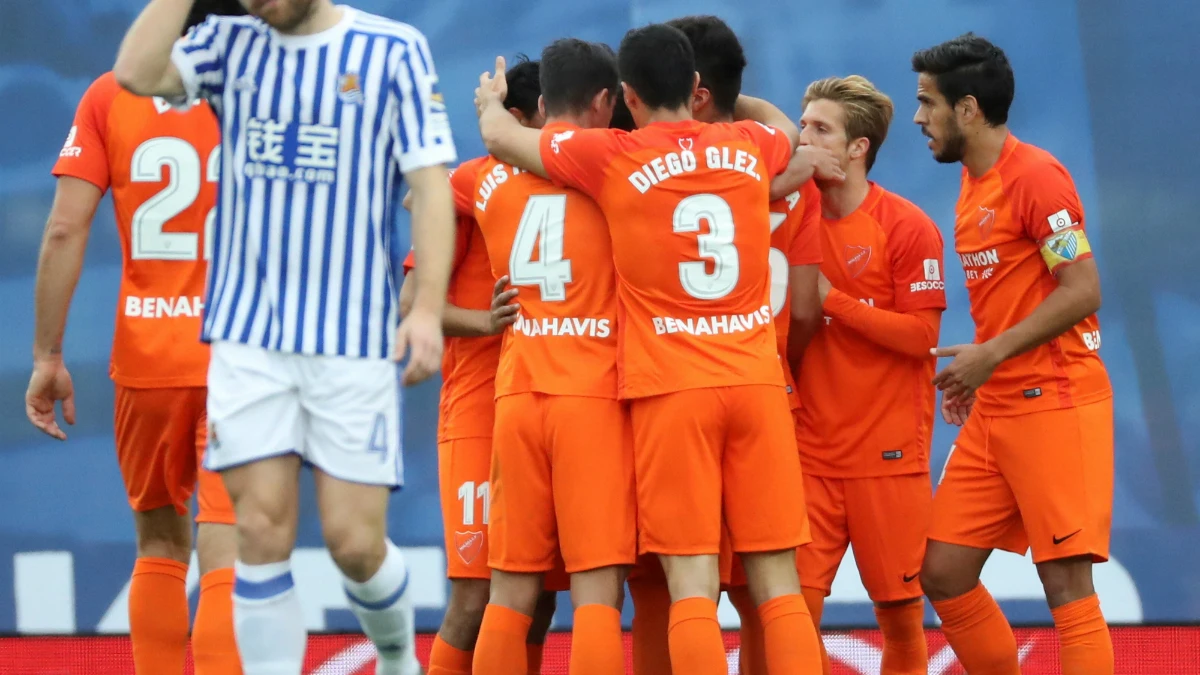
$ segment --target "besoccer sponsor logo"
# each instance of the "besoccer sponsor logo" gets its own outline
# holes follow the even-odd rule
[[[1101,338],[1099,330],[1083,332],[1082,334],[1082,338],[1089,351],[1097,351],[1101,346]]]
[[[246,161],[243,171],[244,177],[288,180],[297,182],[320,183],[335,183],[340,129],[328,125],[284,123],[268,119],[251,118],[247,122],[245,135]]]
[[[63,147],[60,152],[60,157],[79,157],[82,152],[82,148],[75,145],[78,130],[77,126],[71,126],[67,137]]]

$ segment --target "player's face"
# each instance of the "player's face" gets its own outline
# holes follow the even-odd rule
[[[828,150],[838,157],[842,169],[846,171],[850,162],[850,141],[847,137],[844,123],[845,115],[840,103],[825,99],[812,100],[805,108],[800,121],[800,144],[813,146]]]
[[[917,96],[919,105],[913,121],[922,128],[922,134],[929,138],[928,145],[936,161],[943,163],[956,163],[963,159],[965,148],[965,137],[957,120],[955,107],[951,106],[937,88],[936,80],[931,76],[923,73],[919,75]]]
[[[241,0],[248,12],[261,19],[277,30],[284,32],[294,29],[311,16],[316,8],[317,0]]]

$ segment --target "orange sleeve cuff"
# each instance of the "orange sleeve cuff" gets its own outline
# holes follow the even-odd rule
[[[915,358],[930,358],[930,350],[937,345],[937,329],[920,316],[884,310],[858,301],[836,289],[831,289],[823,306],[825,313],[874,342],[890,350]]]

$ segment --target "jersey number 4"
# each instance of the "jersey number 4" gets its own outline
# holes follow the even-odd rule
[[[566,203],[566,194],[530,196],[523,212],[510,253],[509,274],[511,283],[516,286],[538,286],[541,299],[547,302],[558,302],[566,299],[566,285],[572,282],[572,265],[570,260],[564,259],[564,238]]]
[[[162,182],[164,169],[170,169],[168,184],[138,208],[132,217],[131,254],[132,259],[193,261],[200,258],[199,235],[194,232],[163,232],[164,225],[193,205],[202,190],[202,177],[209,182],[218,182],[220,173],[220,146],[213,148],[204,167],[198,152],[189,142],[174,137],[158,137],[144,142],[134,151],[131,166],[131,182]],[[215,205],[208,213],[205,222],[203,259],[210,259],[212,247],[212,233],[215,217]]]

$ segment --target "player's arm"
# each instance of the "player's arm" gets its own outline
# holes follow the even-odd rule
[[[443,333],[447,337],[482,337],[500,334],[505,328],[515,322],[519,309],[518,305],[510,304],[517,294],[517,289],[507,289],[509,278],[503,277],[496,282],[493,291],[491,310],[472,310],[459,307],[451,303],[447,303],[442,322]],[[415,275],[409,273],[402,284],[400,295],[400,309],[402,315],[406,315],[412,308],[416,288]]]
[[[121,86],[133,93],[142,96],[159,96],[172,99],[178,99],[188,93],[179,69],[172,61],[172,50],[186,23],[194,0],[152,0],[143,10],[131,26],[121,43],[113,70],[114,75]]]
[[[743,94],[738,97],[735,103],[734,116],[735,120],[752,120],[775,128],[783,132],[790,141],[793,149],[798,145],[800,132],[796,124],[780,109],[768,101]]]
[[[1088,258],[1060,268],[1056,275],[1058,285],[1028,317],[989,341],[1001,362],[1019,355],[1056,338],[1099,310],[1101,303],[1100,279],[1095,259]]]
[[[540,148],[541,130],[523,127],[504,105],[504,99],[507,93],[507,83],[505,77],[505,62],[503,57],[497,57],[495,75],[483,74],[476,92],[476,103],[482,139],[488,152],[502,162],[531,172],[543,178],[548,178],[541,156]]]
[[[444,315],[446,297],[455,249],[455,223],[453,199],[445,167],[441,165],[421,167],[404,175],[412,191],[412,237],[414,250],[420,258],[421,264],[415,268],[416,285],[410,310],[428,312],[440,318]]]
[[[918,309],[905,312],[892,311],[868,305],[835,288],[822,275],[821,288],[824,309],[829,315],[878,345],[902,355],[914,358],[929,358],[930,350],[936,347],[942,309]]]
[[[791,265],[789,271],[789,280],[791,324],[788,335],[787,353],[789,362],[794,367],[800,363],[805,350],[818,330],[823,318],[822,305],[818,288],[819,264]]]

